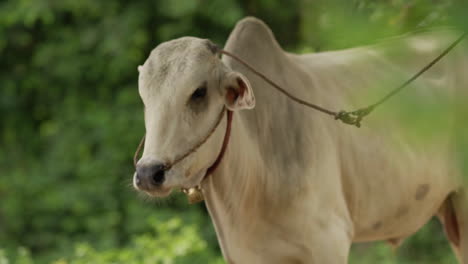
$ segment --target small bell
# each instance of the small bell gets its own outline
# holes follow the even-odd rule
[[[200,187],[198,186],[187,189],[182,189],[182,190],[187,196],[189,204],[193,204],[198,203],[204,200],[204,196],[202,191]]]

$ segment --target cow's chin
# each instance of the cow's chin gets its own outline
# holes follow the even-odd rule
[[[152,190],[139,190],[145,193],[149,196],[157,198],[162,198],[166,197],[170,195],[172,191],[172,188],[169,188],[159,187]]]

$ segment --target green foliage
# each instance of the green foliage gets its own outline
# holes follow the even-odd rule
[[[179,264],[214,263],[222,263],[221,257],[210,251],[206,242],[202,240],[197,232],[194,224],[185,223],[179,218],[172,218],[164,222],[156,224],[158,219],[152,219],[149,223],[152,229],[151,232],[133,237],[127,246],[121,248],[98,251],[93,246],[86,242],[76,244],[72,256],[65,258],[62,257],[51,262],[54,264],[87,264],[91,263],[110,264],[170,264],[175,263]],[[35,263],[27,250],[23,248],[19,248],[15,256],[12,256],[13,263],[20,264],[31,264]],[[8,264],[9,261],[4,251],[0,251],[0,264]]]
[[[198,236],[195,224],[183,223],[180,218],[172,218],[165,222],[157,224],[151,224],[153,231],[133,238],[127,247],[112,249],[100,252],[93,248],[88,243],[78,244],[75,248],[75,252],[73,257],[69,261],[64,259],[55,263],[71,264],[104,263],[141,264],[155,264],[188,263],[222,263],[221,257],[208,250],[208,244]]]
[[[415,31],[429,27],[441,26],[451,24],[450,13],[454,5],[453,0],[433,1],[429,4],[427,0],[353,0],[349,1],[335,0],[319,0],[317,1],[304,1],[304,6],[302,10],[304,21],[301,26],[303,40],[300,44],[306,47],[312,46],[318,49],[339,49],[374,43],[376,40]]]
[[[0,249],[0,264],[8,264],[12,263],[17,264],[33,264],[33,261],[29,251],[26,248],[20,247],[16,250],[15,255],[10,258],[7,254],[3,249]],[[10,261],[10,260],[15,260],[11,262]]]
[[[5,0],[0,3],[0,245],[0,264],[15,263],[126,263],[221,263],[220,254],[208,216],[201,207],[189,207],[176,196],[168,202],[144,202],[131,189],[132,155],[144,131],[142,107],[137,90],[137,67],[157,44],[163,41],[187,35],[209,38],[221,45],[236,22],[245,15],[255,15],[265,20],[273,29],[280,43],[292,51],[320,50],[366,44],[383,37],[458,20],[447,15],[456,0],[432,1],[430,5],[423,0],[399,1],[378,0],[326,1],[209,0],[197,1],[169,0],[151,1],[33,0]],[[378,260],[393,261],[388,250],[379,245],[370,249],[371,255],[361,255],[358,250],[352,258],[366,257],[371,264]],[[411,249],[426,248],[433,237],[442,238],[442,234],[432,229],[424,229],[422,240],[411,240],[406,246]],[[440,264],[451,254],[446,247],[440,254]],[[405,254],[397,260],[414,259]]]

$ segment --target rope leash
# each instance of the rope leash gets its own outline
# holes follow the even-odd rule
[[[366,107],[364,107],[354,111],[333,111],[312,103],[302,100],[286,91],[285,89],[257,70],[245,61],[233,54],[224,50],[219,50],[220,53],[228,56],[236,60],[265,81],[284,95],[299,104],[303,105],[334,117],[335,120],[339,120],[346,124],[360,127],[363,118],[371,113],[374,109],[394,96],[410,84],[433,66],[444,57],[464,39],[468,34],[468,32],[465,32],[438,56],[427,65],[405,82],[401,85],[393,90],[377,102]]]
[[[468,32],[465,32],[438,56],[427,65],[401,85],[373,104],[354,111],[333,111],[312,103],[302,100],[288,92],[288,91],[257,70],[252,66],[242,59],[231,53],[224,50],[219,50],[219,53],[226,55],[236,60],[265,81],[284,95],[297,103],[316,110],[334,117],[335,120],[339,120],[346,124],[360,127],[363,118],[370,114],[373,110],[397,94],[424,73],[431,68],[459,44],[468,34]],[[223,108],[215,125],[207,136],[195,146],[183,155],[172,162],[168,167],[169,168],[180,161],[200,147],[212,134],[220,122],[225,109]],[[135,168],[138,158],[138,157],[145,140],[145,136],[143,136],[138,146],[133,159]]]

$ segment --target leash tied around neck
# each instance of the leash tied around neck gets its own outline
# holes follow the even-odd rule
[[[229,110],[226,110],[227,121],[226,122],[226,129],[223,141],[222,146],[214,163],[208,168],[200,182],[202,182],[208,177],[217,169],[223,158],[229,143],[231,131],[232,124],[232,120],[233,112]],[[204,200],[203,191],[200,184],[196,186],[188,189],[183,188],[182,190],[187,196],[189,204],[194,204],[200,202]]]
[[[258,71],[256,69],[240,58],[233,54],[224,50],[220,50],[219,52],[234,59],[250,70],[284,95],[299,104],[303,105],[334,117],[335,120],[339,120],[344,123],[349,125],[353,125],[360,128],[363,118],[370,114],[375,108],[382,104],[401,91],[433,66],[444,57],[466,37],[468,33],[465,32],[438,56],[418,72],[400,86],[393,90],[377,102],[366,107],[353,111],[333,111],[312,103],[302,100],[286,91],[286,90]]]

